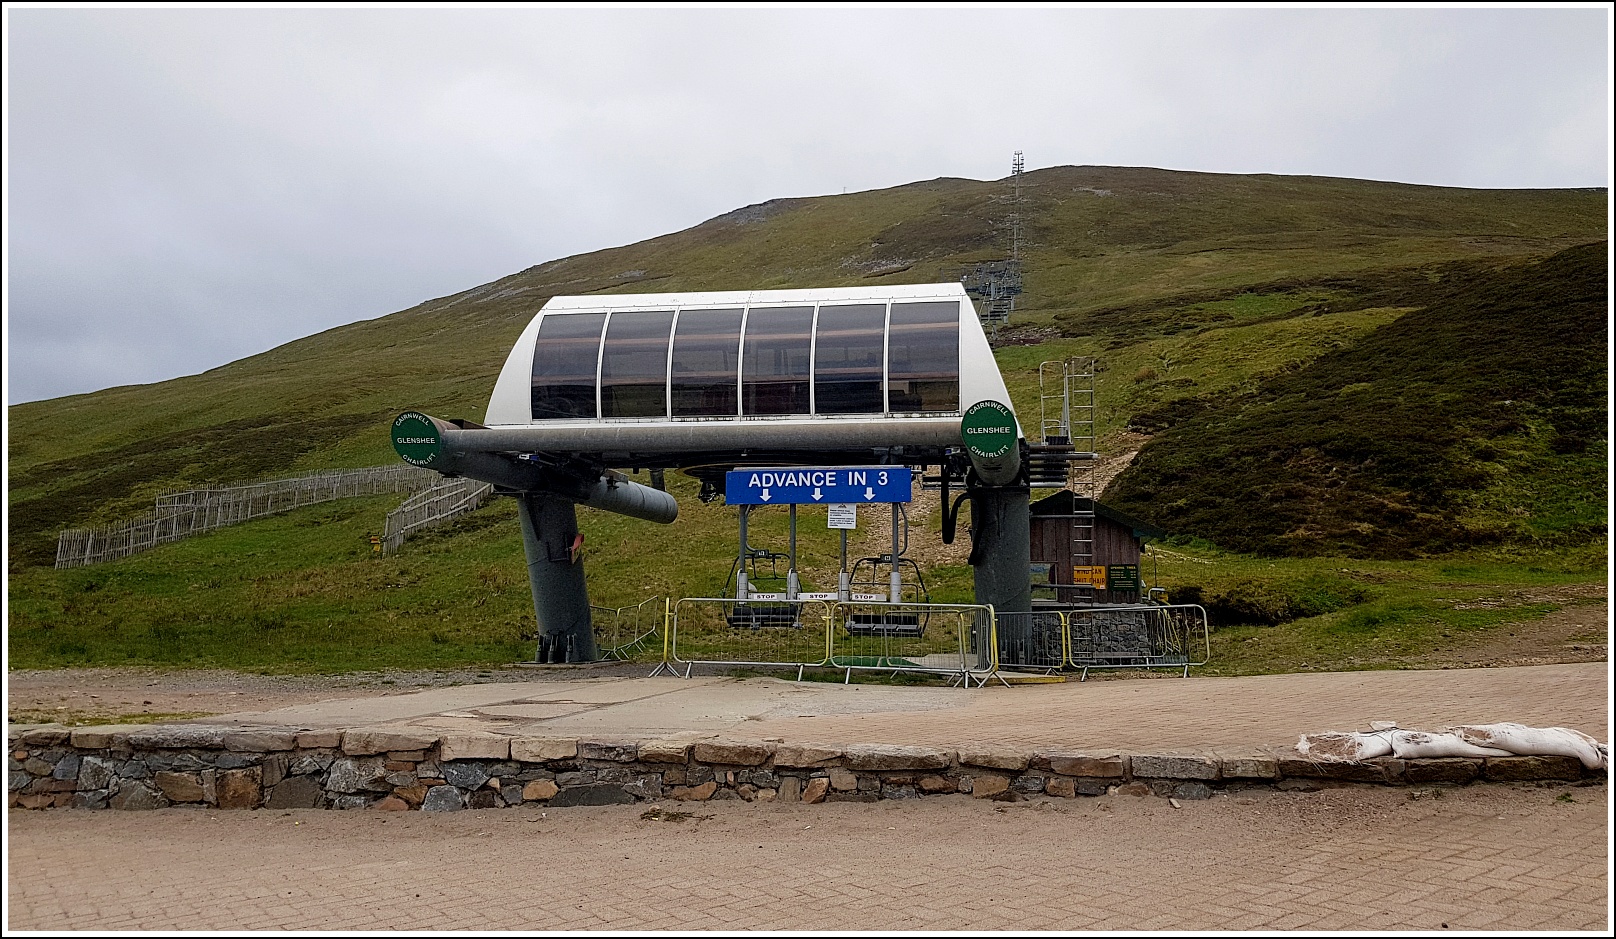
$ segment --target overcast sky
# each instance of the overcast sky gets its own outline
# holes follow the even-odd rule
[[[976,10],[56,9],[7,8],[7,396],[12,403],[193,374],[336,325],[386,314],[559,257],[643,240],[767,198],[859,191],[943,176],[1003,178],[1014,150],[1025,150],[1028,169],[1067,164],[1141,165],[1200,171],[1329,175],[1467,187],[1607,187],[1610,132],[1609,14],[1603,7],[1553,10],[985,9]]]

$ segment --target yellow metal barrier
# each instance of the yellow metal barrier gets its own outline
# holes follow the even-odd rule
[[[1003,668],[1040,670],[1048,672],[1061,668],[1069,660],[1070,652],[1067,612],[1056,610],[1038,610],[1029,612],[999,612],[996,617],[1000,663]]]
[[[662,649],[661,658],[656,667],[648,677],[655,677],[665,670],[676,677],[678,673],[671,660],[672,624],[672,610],[673,606],[671,598],[664,598],[663,622],[661,631],[662,637]]]
[[[689,677],[695,664],[796,668],[799,681],[807,668],[843,669],[845,683],[854,670],[929,673],[949,676],[964,687],[980,686],[998,677],[999,643],[994,609],[988,605],[866,602],[837,603],[815,600],[741,602],[731,598],[686,598],[665,603],[664,656],[651,675],[664,672]]]

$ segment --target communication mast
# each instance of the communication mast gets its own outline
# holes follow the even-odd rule
[[[1012,160],[1010,208],[1007,220],[1010,231],[1010,249],[1009,258],[978,263],[959,269],[959,278],[968,294],[979,302],[979,319],[988,329],[990,338],[995,337],[999,326],[1006,324],[1015,308],[1015,299],[1022,291],[1021,251],[1022,245],[1022,198],[1024,159],[1022,151],[1015,151]]]
[[[1011,177],[1013,191],[1012,202],[1012,211],[1010,216],[1012,245],[1011,250],[1011,261],[1019,266],[1020,256],[1022,215],[1021,217],[1021,189],[1024,166],[1023,152],[1018,150],[1014,152]]]

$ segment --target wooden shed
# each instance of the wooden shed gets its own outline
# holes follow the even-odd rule
[[[1140,601],[1140,561],[1146,539],[1163,536],[1161,529],[1098,502],[1076,496],[1071,490],[1062,490],[1031,505],[1030,536],[1034,584],[1089,585],[1094,589],[1038,590],[1034,596],[1055,597],[1064,601],[1111,603],[1135,603]]]

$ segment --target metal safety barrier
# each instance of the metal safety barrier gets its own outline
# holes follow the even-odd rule
[[[1091,668],[1170,668],[1188,670],[1209,661],[1210,645],[1207,615],[1202,606],[1148,604],[998,613],[989,605],[790,600],[740,601],[730,598],[685,598],[668,605],[663,658],[653,675],[665,670],[689,677],[695,664],[796,668],[799,681],[808,667],[843,670],[846,683],[855,671],[913,672],[950,676],[951,683],[973,688],[997,680],[1008,685],[1000,669],[1080,670],[1084,679]],[[644,630],[638,649],[649,648],[654,629]]]
[[[830,658],[832,604],[818,600],[758,600],[742,601],[731,598],[682,598],[672,604],[668,625],[667,664],[684,667],[684,676],[689,677],[693,664],[716,664],[738,666],[797,667],[799,680],[805,668],[825,666]]]
[[[955,683],[983,685],[995,676],[999,661],[994,609],[988,605],[870,602],[838,603],[833,612],[829,666],[844,670],[844,681],[850,681],[853,670],[931,673],[952,676]]]
[[[1182,668],[1186,678],[1190,667],[1204,665],[1210,657],[1209,629],[1206,611],[1198,605],[1144,605],[1080,608],[1063,611],[1066,623],[1067,667],[1083,670],[1083,678],[1091,668]]]
[[[665,597],[653,596],[635,605],[613,608],[591,604],[591,618],[601,658],[625,660],[639,653],[663,644],[659,636],[663,629],[667,616],[667,602]]]
[[[1067,614],[1060,611],[1040,611],[1029,612],[998,612],[996,616],[1000,663],[1002,667],[1051,671],[1064,667],[1069,659],[1069,643]]]
[[[993,608],[985,605],[869,602],[835,603],[821,600],[737,600],[733,598],[683,598],[669,605],[664,658],[652,675],[667,671],[689,677],[695,664],[795,668],[800,681],[808,667],[843,670],[846,683],[854,671],[916,672],[947,676],[965,687],[980,686],[995,678],[999,663]]]

